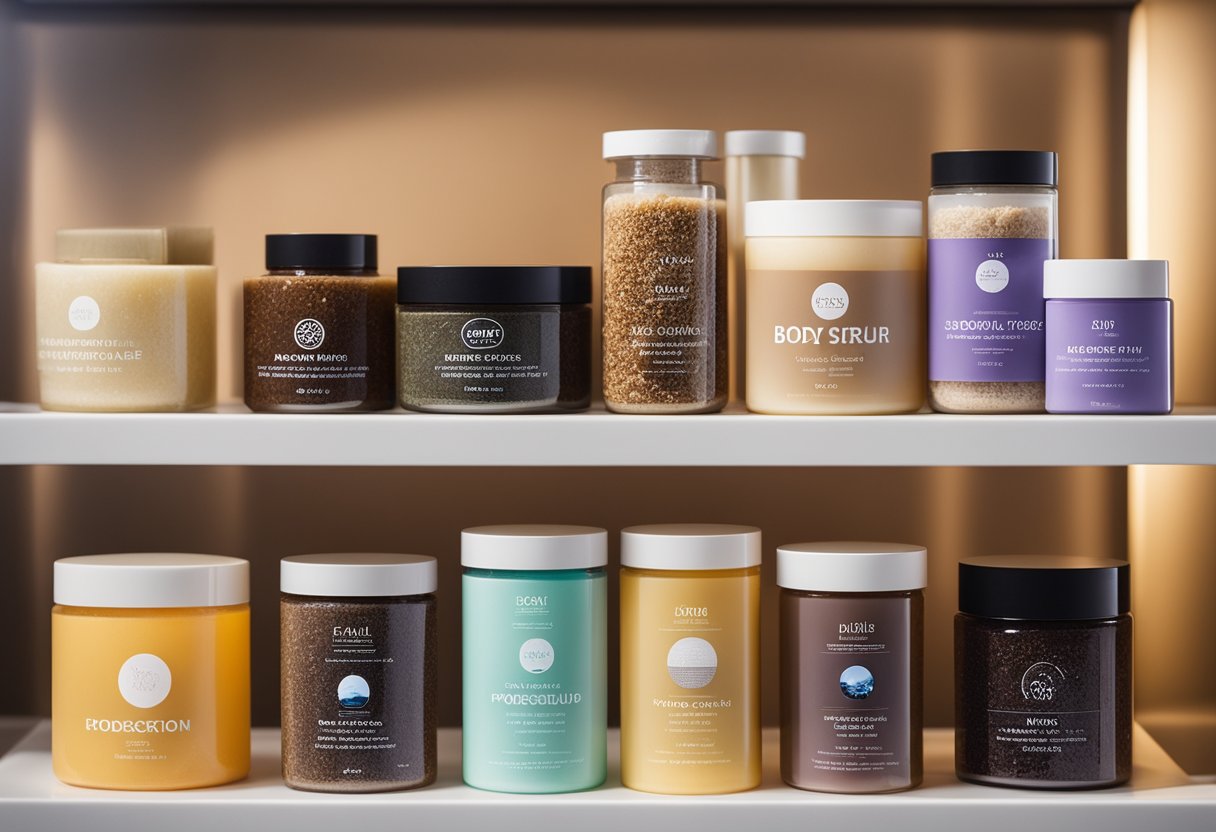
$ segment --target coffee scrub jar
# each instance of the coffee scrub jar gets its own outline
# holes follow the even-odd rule
[[[1043,789],[1079,789],[1118,786],[1131,775],[1132,711],[1132,621],[1129,611],[1129,567],[1127,562],[1109,559],[1026,556],[975,558],[959,563],[959,611],[955,619],[956,772],[960,779],[990,785]]]
[[[392,408],[394,399],[393,311],[394,279],[377,274],[377,236],[360,234],[273,234],[266,237],[266,274],[244,280],[244,378],[246,406],[257,412],[308,413],[369,411]]]

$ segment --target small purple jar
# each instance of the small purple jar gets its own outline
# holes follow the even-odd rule
[[[1168,262],[1163,260],[1048,260],[1044,267],[1044,296],[1046,300],[1046,410],[1052,413],[1099,413],[1166,414],[1173,409],[1173,308],[1168,291]]]

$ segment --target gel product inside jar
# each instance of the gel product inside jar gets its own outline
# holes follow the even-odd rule
[[[932,190],[929,200],[929,362],[930,400],[934,409],[946,412],[1041,412],[1044,404],[1044,306],[1042,294],[1043,262],[1058,256],[1057,159],[1055,152],[1025,151],[953,151],[932,154]]]
[[[434,782],[436,775],[437,643],[436,610],[437,565],[434,558],[416,555],[378,554],[317,554],[283,558],[280,569],[282,764],[284,782],[295,789],[328,792],[376,792],[420,787]]]
[[[1121,413],[1166,414],[1173,409],[1172,302],[1169,297],[1167,260],[1052,260],[1045,263],[1044,294],[1046,301],[1046,409],[1053,413]]]
[[[781,768],[784,781],[797,788],[838,793],[879,793],[913,788],[922,782],[923,590],[927,583],[927,550],[918,546],[884,543],[833,542],[786,545],[777,549],[777,582],[781,590]]]
[[[47,410],[132,412],[145,411],[188,411],[213,406],[216,398],[216,270],[212,264],[213,236],[211,229],[151,228],[143,229],[74,229],[57,233],[55,262],[36,265],[37,353],[41,404]]]
[[[551,525],[478,526],[463,531],[461,548],[463,609],[463,778],[472,787],[510,793],[556,793],[596,788],[606,777],[607,660],[606,655],[606,531],[594,527]]]
[[[755,527],[711,524],[635,526],[621,531],[621,775],[624,786],[643,791],[670,794],[714,794],[754,789],[761,781],[759,690],[759,614],[761,534]]]
[[[1131,774],[1132,712],[1132,621],[1129,612],[1129,568],[1127,562],[1107,559],[1024,556],[968,559],[959,563],[959,613],[955,619],[956,773],[961,779],[984,784],[1042,789],[1074,789],[1113,786],[1125,782]]]
[[[250,764],[250,655],[248,562],[234,558],[187,554],[115,554],[60,559],[54,563],[54,601],[52,616],[52,762],[55,775],[67,785],[130,790],[162,790],[196,788],[232,782],[247,776]]]
[[[529,266],[400,267],[397,288],[398,388],[401,405],[407,409],[437,412],[506,413],[574,411],[587,408],[591,400],[591,268],[585,267]]]
[[[925,350],[925,272],[922,204],[914,201],[776,201],[750,202],[747,207],[747,363],[746,404],[751,411],[776,414],[875,414],[913,412],[924,404]]]
[[[244,368],[245,404],[254,411],[303,413],[368,411],[392,408],[394,401],[393,307],[394,279],[377,275],[377,236],[358,234],[275,234],[266,236],[266,275],[244,280]]]
[[[728,399],[729,369],[727,318],[727,247],[724,204],[720,187],[702,178],[703,163],[717,157],[715,133],[702,130],[634,130],[608,132],[603,135],[603,157],[615,163],[616,178],[603,189],[602,222],[603,340],[604,399],[608,410],[627,413],[700,413],[720,411]]]

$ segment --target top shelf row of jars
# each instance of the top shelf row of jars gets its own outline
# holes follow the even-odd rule
[[[702,179],[702,162],[717,158],[717,135],[701,130],[634,130],[604,133],[603,156],[616,164],[616,179],[604,188],[602,237],[603,397],[609,410],[626,413],[712,413],[726,405],[729,384],[728,327],[733,295],[747,407],[757,412],[787,414],[875,414],[917,412],[926,402],[943,412],[1168,413],[1172,408],[1172,309],[1165,261],[1058,260],[1057,155],[1048,151],[969,150],[934,153],[926,245],[921,201],[798,199],[798,166],[805,153],[805,135],[787,131],[734,131],[726,134],[727,190]],[[244,401],[254,411],[289,413],[408,409],[444,412],[557,412],[584,409],[591,403],[591,268],[587,266],[420,266],[399,268],[396,279],[378,273],[376,236],[363,234],[275,234],[266,236],[266,274],[244,281]],[[42,405],[50,410],[179,411],[210,407],[216,399],[216,279],[209,229],[70,229],[58,233],[56,262],[37,266],[37,351]]]

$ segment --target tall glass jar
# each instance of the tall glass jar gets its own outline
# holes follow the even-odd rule
[[[932,154],[932,191],[928,201],[929,369],[931,406],[940,412],[1005,413],[1040,412],[1044,409],[1045,311],[1043,296],[1043,262],[1058,257],[1057,155],[1046,151],[957,151]]]
[[[716,135],[710,130],[636,130],[604,133],[603,157],[616,163],[616,180],[604,187],[602,246],[604,399],[609,410],[625,413],[701,413],[718,411],[725,405],[728,393],[727,290],[727,254],[724,204],[720,187],[702,179],[702,162],[716,157]]]

